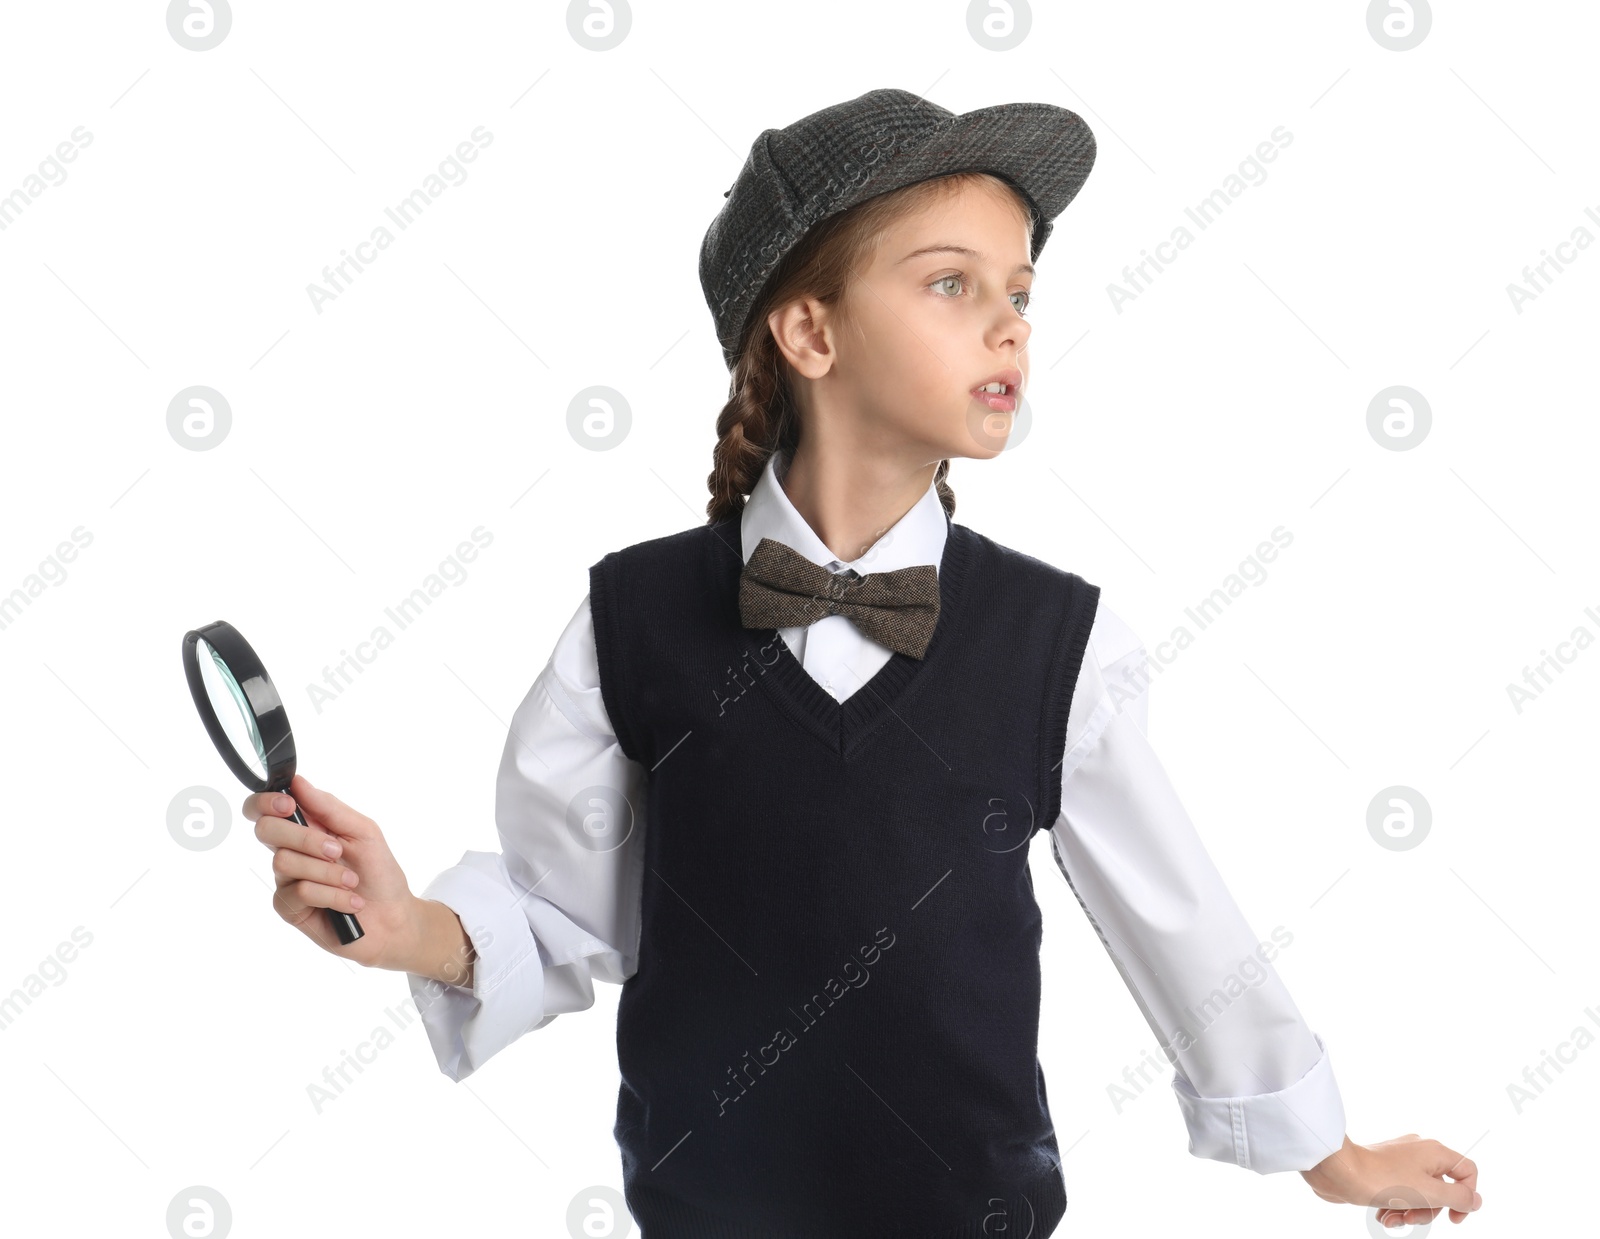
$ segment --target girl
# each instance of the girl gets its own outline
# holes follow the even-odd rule
[[[501,853],[470,852],[415,897],[376,824],[297,775],[291,795],[251,795],[243,809],[274,856],[277,912],[332,954],[406,973],[443,1072],[459,1081],[520,1035],[594,1003],[594,979],[619,983],[617,1124],[626,1199],[646,1238],[1051,1235],[1066,1210],[1065,1183],[1037,1051],[1040,919],[1027,862],[1033,834],[1048,827],[1054,856],[1168,1057],[1192,1152],[1265,1172],[1297,1169],[1321,1198],[1376,1207],[1386,1225],[1464,1217],[1480,1205],[1473,1162],[1415,1134],[1365,1147],[1350,1142],[1326,1046],[1306,1026],[1216,872],[1145,738],[1141,644],[1091,584],[952,522],[951,458],[991,459],[1003,449],[1028,376],[1033,261],[1094,162],[1093,134],[1070,110],[1025,103],[954,115],[904,91],[878,90],[761,134],[702,245],[699,271],[733,381],[717,427],[707,524],[609,553],[510,728],[496,791]],[[325,928],[321,907],[359,911],[365,937],[341,947]],[[286,820],[297,801],[313,825]]]

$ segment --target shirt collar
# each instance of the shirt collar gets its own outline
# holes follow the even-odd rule
[[[764,536],[784,543],[814,563],[834,570],[845,566],[861,573],[890,571],[929,563],[938,569],[950,525],[934,482],[912,507],[857,559],[842,564],[796,509],[779,482],[779,469],[787,467],[780,450],[772,452],[741,513],[742,556],[747,563]]]

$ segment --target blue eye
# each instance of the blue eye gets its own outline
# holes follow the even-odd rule
[[[1022,304],[1016,307],[1019,315],[1023,315],[1031,301],[1031,296],[1029,292],[1025,290],[1020,290],[1010,295],[1014,298],[1017,297],[1022,297]]]
[[[962,282],[963,277],[956,275],[942,277],[934,282],[933,286],[936,287],[950,281]]]

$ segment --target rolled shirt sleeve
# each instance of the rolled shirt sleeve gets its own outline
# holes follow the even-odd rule
[[[1320,1036],[1313,1034],[1318,1053],[1316,1061],[1298,1081],[1276,1091],[1237,1097],[1200,1097],[1180,1070],[1171,1082],[1189,1132],[1189,1151],[1196,1156],[1231,1162],[1263,1174],[1286,1170],[1308,1170],[1342,1146],[1346,1121],[1330,1058]]]
[[[1124,622],[1101,604],[1071,707],[1063,765],[1062,812],[1052,831],[1052,854],[1174,1069],[1172,1084],[1194,1155],[1236,1164],[1262,1173],[1309,1169],[1342,1146],[1346,1119],[1327,1048],[1305,1023],[1270,961],[1274,946],[1257,938],[1220,876],[1146,737],[1147,699],[1144,646]]]
[[[468,851],[459,863],[436,876],[421,896],[447,905],[458,915],[474,949],[473,985],[470,989],[415,974],[407,974],[410,989],[442,1072],[458,1082],[518,1037],[549,1020],[544,1013],[544,965],[531,925],[523,913],[500,854]]]
[[[409,973],[408,984],[442,1073],[461,1081],[512,1042],[563,1014],[593,1006],[595,979],[622,984],[637,968],[639,897],[642,883],[643,769],[621,753],[601,700],[589,600],[586,596],[512,719],[496,780],[496,820],[502,852],[471,851],[429,883],[422,896],[448,906],[458,915],[476,956],[470,989]]]

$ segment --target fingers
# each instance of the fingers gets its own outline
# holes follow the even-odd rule
[[[1432,1221],[1440,1210],[1427,1208],[1413,1208],[1409,1209],[1398,1209],[1378,1210],[1377,1219],[1380,1224],[1389,1227],[1397,1227],[1405,1225],[1421,1225]]]
[[[1458,1182],[1465,1183],[1471,1180],[1474,1187],[1479,1169],[1473,1160],[1441,1144],[1438,1144],[1434,1154],[1435,1172],[1447,1175]]]
[[[267,815],[286,817],[293,812],[294,804],[293,798],[283,792],[257,792],[247,796],[242,803],[241,810],[247,820],[256,821]]]
[[[378,832],[374,821],[355,810],[330,793],[315,787],[302,775],[297,774],[292,781],[289,790],[309,817],[333,836],[359,840],[371,838]]]
[[[1478,1168],[1472,1160],[1435,1140],[1420,1142],[1421,1163],[1417,1168],[1421,1177],[1411,1184],[1420,1198],[1437,1205],[1404,1207],[1378,1207],[1376,1221],[1387,1227],[1424,1224],[1432,1221],[1442,1210],[1447,1209],[1452,1222],[1459,1223],[1482,1205],[1482,1199],[1476,1188]]]
[[[257,793],[245,800],[245,816],[256,821],[255,835],[268,849],[291,848],[309,855],[336,860],[343,853],[343,844],[318,825],[303,826],[285,816],[293,810],[293,799],[281,793]]]
[[[353,890],[360,880],[354,869],[337,862],[345,853],[345,842],[376,836],[377,825],[330,794],[313,787],[302,775],[295,775],[287,792],[264,792],[248,795],[243,804],[244,817],[256,823],[255,836],[274,853],[272,864],[276,880],[272,904],[284,920],[306,931],[331,950],[335,947],[324,926],[308,923],[320,908],[355,914],[367,902]],[[302,825],[288,817],[298,806],[308,825]]]
[[[286,883],[276,888],[272,903],[283,919],[298,926],[310,916],[315,915],[317,909],[330,908],[353,914],[365,905],[363,900],[348,891],[303,880]]]
[[[1451,1209],[1452,1213],[1468,1213],[1481,1206],[1481,1198],[1476,1190],[1478,1168],[1471,1159],[1435,1141],[1430,1168],[1433,1174],[1447,1176],[1455,1182],[1440,1185],[1435,1191],[1435,1198]]]
[[[304,880],[323,885],[335,891],[348,893],[358,885],[359,879],[355,871],[332,861],[316,859],[287,847],[274,850],[272,867],[279,886],[295,881]]]
[[[1376,1208],[1376,1221],[1387,1227],[1429,1223],[1447,1208],[1452,1223],[1459,1223],[1482,1206],[1482,1196],[1476,1191],[1478,1167],[1472,1160],[1436,1140],[1420,1138],[1415,1132],[1374,1144],[1372,1148],[1392,1148],[1395,1155],[1402,1157],[1406,1172],[1395,1185],[1394,1196],[1401,1198],[1388,1201],[1373,1200],[1370,1205]]]
[[[298,926],[315,908],[332,908],[353,914],[365,905],[365,900],[352,889],[357,876],[353,871],[328,861],[319,861],[288,848],[280,848],[274,852],[273,867],[277,882],[272,903],[284,919]]]

